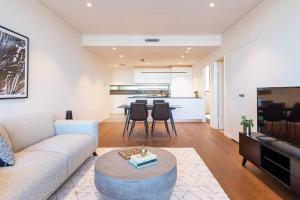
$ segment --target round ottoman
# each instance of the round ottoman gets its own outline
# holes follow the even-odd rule
[[[158,163],[153,165],[138,169],[129,164],[127,160],[120,156],[117,152],[130,148],[115,150],[107,153],[98,158],[95,164],[95,184],[101,196],[101,200],[169,200],[171,196],[177,177],[177,173],[176,158],[170,153],[162,149],[149,147],[146,149],[157,155]]]

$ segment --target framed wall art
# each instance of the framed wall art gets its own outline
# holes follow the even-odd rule
[[[6,28],[0,26],[0,99],[28,98],[28,78],[29,42],[29,38]]]

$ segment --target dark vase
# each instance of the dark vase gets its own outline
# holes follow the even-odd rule
[[[66,111],[66,118],[64,119],[69,120],[73,120],[73,118],[72,111]]]

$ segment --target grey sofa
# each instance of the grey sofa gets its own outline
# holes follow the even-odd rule
[[[4,127],[10,138],[12,144],[16,162],[14,166],[10,167],[4,167],[0,168],[0,199],[11,200],[23,200],[27,199],[34,200],[41,200],[46,199],[60,187],[75,170],[89,158],[98,146],[98,124],[94,121],[68,121],[62,120],[58,121],[54,121],[52,114],[34,114],[8,119],[0,120],[0,125]]]

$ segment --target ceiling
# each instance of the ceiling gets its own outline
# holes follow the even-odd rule
[[[158,66],[181,65],[193,65],[197,61],[207,55],[217,47],[192,47],[188,54],[186,53],[187,47],[117,47],[115,51],[110,47],[86,47],[92,51],[104,60],[108,62],[110,67],[115,67],[150,66]],[[120,58],[120,55],[123,55],[123,58]],[[184,58],[180,57],[184,54]],[[141,61],[142,58],[145,61]]]
[[[215,34],[221,34],[260,2],[262,0],[39,0],[46,6],[72,26],[82,34],[130,35],[192,35]],[[91,2],[93,6],[89,8],[86,5],[87,2]],[[209,6],[211,2],[215,2],[215,7],[211,8]]]
[[[83,35],[118,35],[135,36],[139,35],[158,36],[190,36],[213,35],[220,35],[258,4],[262,0],[39,0],[42,3]],[[183,58],[181,57],[184,53],[187,47],[119,47],[114,51],[112,47],[96,46],[94,47],[86,47],[104,60],[108,62],[110,67],[125,66],[156,66],[179,65],[191,65],[207,55],[217,47],[207,47],[203,46],[195,47]],[[212,2],[216,5],[212,8],[209,6]],[[87,7],[88,2],[92,4],[92,7]],[[140,59],[146,59],[142,63]],[[124,54],[124,58],[119,57]]]

